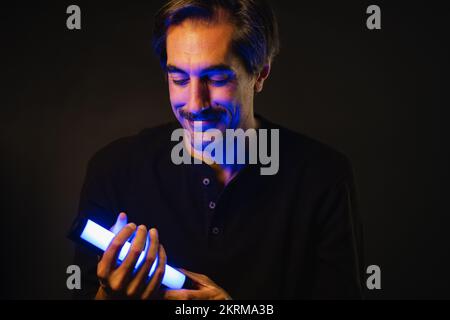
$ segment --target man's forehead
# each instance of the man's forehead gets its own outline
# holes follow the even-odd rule
[[[189,20],[187,20],[180,24],[170,27],[167,34],[167,52],[168,64],[194,64],[208,61],[209,64],[224,64],[230,53],[234,25],[225,22],[221,23],[205,23]]]

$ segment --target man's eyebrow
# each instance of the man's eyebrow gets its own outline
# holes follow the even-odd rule
[[[235,73],[233,69],[229,66],[225,64],[217,64],[219,65],[214,65],[204,69],[200,72],[201,75],[213,73],[217,73],[221,72],[230,73],[234,74]],[[166,68],[167,72],[170,73],[178,73],[187,74],[189,73],[180,68],[173,65],[168,64]]]
[[[223,64],[221,64],[217,65],[211,66],[201,71],[202,74],[214,73],[223,72],[230,73],[234,73],[233,69],[227,65]]]
[[[171,65],[167,65],[166,69],[168,73],[179,73],[188,74],[187,72],[175,66]]]

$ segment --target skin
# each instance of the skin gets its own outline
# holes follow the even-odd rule
[[[116,235],[102,257],[97,266],[97,276],[101,284],[96,295],[97,300],[115,299],[118,298],[140,299],[144,300],[155,298],[162,281],[165,272],[166,254],[163,246],[159,244],[158,233],[156,229],[151,229],[147,232],[146,227],[142,225],[137,228],[133,223],[127,224],[127,217],[125,213],[120,213],[115,224],[111,229]],[[122,264],[117,267],[117,258],[125,242],[132,236],[136,230],[136,234],[129,252]],[[136,272],[132,272],[140,255],[144,249],[146,253],[144,261]],[[159,257],[158,265],[151,279],[146,278],[157,256]],[[150,239],[150,246],[146,245]]]
[[[224,133],[226,129],[241,129],[245,130],[258,127],[253,108],[254,94],[261,91],[270,71],[269,61],[258,74],[249,74],[240,60],[230,49],[235,28],[225,12],[219,11],[216,21],[208,22],[188,19],[178,25],[170,27],[167,34],[167,75],[171,106],[176,117],[182,126],[194,138],[194,121],[201,121],[203,131],[212,128],[217,129]],[[181,269],[194,283],[195,290],[159,290],[165,269],[166,255],[163,247],[159,242],[157,229],[147,230],[145,226],[139,226],[136,231],[136,225],[127,223],[126,214],[121,213],[112,229],[116,236],[98,264],[97,273],[101,283],[96,299],[110,299],[127,297],[134,299],[150,299],[161,298],[169,300],[224,300],[231,299],[228,293],[207,276]],[[212,164],[220,181],[226,185],[239,172],[240,166]],[[116,266],[117,257],[123,245],[134,232],[136,232],[129,254],[120,266]],[[145,261],[136,272],[132,272],[142,250],[146,251]],[[158,254],[159,264],[151,280],[146,277]],[[193,148],[187,148],[194,157],[201,157],[200,151]],[[207,142],[211,141],[206,135],[200,135]],[[194,146],[191,140],[185,138],[185,142]],[[146,248],[149,238],[151,244]]]
[[[224,134],[226,129],[235,129],[240,128],[244,130],[259,127],[253,113],[254,94],[261,91],[270,71],[270,62],[266,65],[260,73],[254,75],[248,73],[240,59],[232,51],[232,41],[235,28],[228,18],[226,13],[220,12],[216,21],[209,22],[198,20],[187,19],[180,24],[169,28],[167,35],[167,53],[168,83],[171,106],[175,116],[183,128],[189,132],[184,141],[192,146],[187,148],[194,157],[201,158],[201,150],[196,150],[192,141],[189,137],[195,138],[199,134],[194,131],[194,119],[201,123],[204,131],[208,129],[218,129]],[[213,164],[219,179],[223,184],[227,184],[239,171],[241,167],[237,165]],[[210,137],[204,133],[199,135],[204,142],[203,146],[210,142]]]
[[[231,300],[230,295],[206,276],[182,269],[179,270],[192,280],[195,290],[161,290],[161,282],[164,276],[166,260],[166,254],[164,248],[159,242],[157,229],[152,229],[147,233],[146,227],[142,225],[137,228],[133,223],[127,224],[127,217],[125,213],[120,213],[115,224],[111,229],[116,235],[102,257],[97,266],[97,276],[101,284],[94,299],[99,300],[128,299],[141,300],[159,299],[172,300]],[[117,267],[117,258],[125,242],[132,236],[136,231],[129,253],[121,265]],[[136,263],[142,251],[146,252],[145,260],[137,270],[133,272]],[[157,256],[159,257],[158,265],[153,275],[149,280],[147,276]],[[146,245],[150,239],[150,246]]]

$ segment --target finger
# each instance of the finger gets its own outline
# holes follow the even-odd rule
[[[180,271],[191,279],[196,283],[206,285],[210,284],[211,281],[210,280],[206,275],[196,273],[180,268],[179,271]]]
[[[165,273],[165,268],[167,260],[167,258],[166,253],[164,248],[161,244],[159,248],[158,259],[158,265],[153,275],[142,296],[142,299],[146,300],[152,297],[159,289]]]
[[[117,234],[126,226],[127,222],[127,217],[126,213],[122,212],[118,215],[118,216],[115,224],[111,227],[110,231],[111,231],[115,234]]]
[[[128,274],[133,271],[137,262],[145,247],[146,238],[147,230],[144,225],[140,225],[137,230],[136,235],[127,254],[127,255],[120,267],[118,269],[118,274],[123,273],[124,275]]]
[[[135,264],[142,252],[144,248],[146,235],[146,227],[142,225],[137,229],[136,236],[128,250],[127,255],[120,266],[112,273],[109,279],[109,287],[114,291],[122,291],[126,286],[129,280],[129,275],[133,272]]]
[[[146,245],[144,250],[145,252],[145,258],[144,262],[140,267],[136,273],[134,277],[130,282],[126,293],[128,297],[135,297],[138,293],[142,291],[146,282],[146,279],[150,270],[152,264],[154,260],[149,261],[148,256],[150,244],[150,230],[146,236]]]
[[[106,271],[108,274],[111,269],[115,267],[117,262],[117,258],[123,246],[130,236],[132,235],[136,228],[136,224],[130,223],[119,232],[113,239],[106,250],[99,263],[99,268],[103,270],[102,275]]]
[[[166,290],[163,295],[164,299],[169,300],[207,300],[209,295],[205,292],[201,290],[189,290],[183,289],[181,290]]]
[[[158,234],[156,229],[152,228],[147,234],[147,239],[145,251],[145,258],[144,262],[139,269],[135,276],[131,282],[127,290],[127,294],[130,296],[135,296],[137,293],[142,291],[146,284],[149,273],[155,261],[157,256],[157,252],[159,244]]]
[[[154,262],[157,258],[160,245],[159,244],[159,237],[157,229],[153,228],[152,228],[149,233],[150,237],[150,246],[149,251],[146,257],[146,264],[150,266],[149,271],[152,269]],[[155,268],[157,267],[156,265]]]
[[[189,294],[190,290],[186,290],[182,289],[183,290],[165,290],[164,293],[163,298],[166,300],[189,300]]]

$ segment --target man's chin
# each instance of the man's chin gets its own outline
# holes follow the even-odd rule
[[[217,128],[211,128],[218,130],[213,132],[208,132],[204,131],[202,132],[196,131],[186,130],[189,134],[189,138],[191,147],[200,152],[204,151],[206,147],[208,147],[212,142],[219,143],[223,140],[224,136],[223,132]]]
[[[202,143],[192,143],[191,146],[192,149],[191,150],[202,153],[207,147],[209,143],[210,142],[204,141],[200,142]]]

